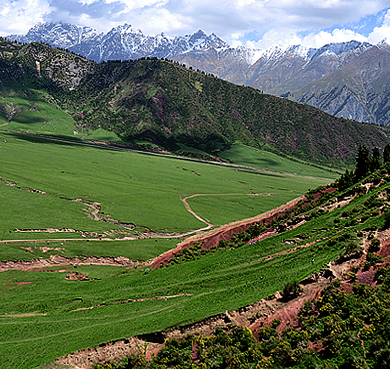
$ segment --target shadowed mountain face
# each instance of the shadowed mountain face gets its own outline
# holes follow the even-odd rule
[[[238,141],[250,146],[269,149],[275,152],[318,163],[326,164],[352,162],[359,144],[383,148],[388,141],[387,130],[374,125],[361,124],[347,120],[336,118],[310,106],[296,103],[287,99],[264,94],[254,88],[235,85],[205,73],[201,73],[169,61],[152,58],[123,62],[107,62],[98,64],[71,53],[52,48],[39,42],[23,45],[2,41],[0,45],[1,69],[1,90],[3,94],[15,93],[26,99],[39,93],[40,97],[71,114],[77,127],[86,127],[91,130],[101,128],[114,132],[127,141],[148,140],[170,150],[177,149],[179,143],[198,148],[210,153],[217,153],[229,147],[233,142]]]

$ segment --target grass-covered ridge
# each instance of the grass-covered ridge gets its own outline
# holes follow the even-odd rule
[[[141,60],[133,62],[110,63],[100,66],[99,72],[90,75],[84,80],[76,93],[87,105],[80,119],[95,127],[100,126],[115,131],[129,141],[146,137],[167,147],[174,148],[177,141],[210,152],[228,149],[235,140],[254,147],[263,147],[300,158],[321,163],[340,162],[340,158],[352,158],[355,147],[366,142],[372,142],[373,146],[383,147],[387,136],[376,127],[334,118],[308,106],[293,103],[285,99],[263,94],[254,89],[234,85],[211,76],[193,71],[167,61],[157,60]],[[96,98],[89,95],[96,88]],[[195,87],[196,83],[202,86],[201,90]]]

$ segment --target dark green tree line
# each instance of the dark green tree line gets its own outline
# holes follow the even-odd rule
[[[358,181],[381,168],[384,165],[390,165],[390,144],[387,144],[383,151],[383,163],[382,161],[380,149],[376,147],[372,149],[372,155],[366,145],[360,145],[358,151],[356,158],[356,165],[355,170],[346,170],[344,174],[343,173],[338,181],[338,186],[340,190],[345,189],[351,186]]]

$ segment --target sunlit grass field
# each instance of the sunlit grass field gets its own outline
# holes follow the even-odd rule
[[[36,91],[35,96],[27,98],[17,92],[9,91],[2,91],[2,98],[0,102],[0,128],[6,129],[12,131],[21,131],[33,133],[52,134],[74,136],[75,130],[72,117],[60,109],[57,109],[55,106],[44,101],[41,96],[41,92]]]

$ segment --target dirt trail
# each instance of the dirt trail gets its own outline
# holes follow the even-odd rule
[[[254,217],[241,220],[227,224],[211,230],[212,224],[204,220],[191,209],[186,200],[199,196],[214,196],[241,195],[239,194],[194,194],[182,199],[186,209],[199,219],[207,224],[207,227],[192,231],[180,234],[157,234],[152,232],[136,236],[117,238],[100,237],[90,238],[86,238],[84,232],[71,229],[57,229],[35,230],[17,230],[20,232],[46,232],[50,233],[73,232],[77,232],[85,236],[81,238],[68,238],[0,240],[0,244],[15,243],[42,243],[76,241],[90,241],[94,242],[107,241],[129,241],[142,238],[180,238],[192,236],[179,243],[175,249],[170,250],[154,259],[150,262],[153,268],[160,266],[160,263],[165,263],[171,258],[173,254],[185,247],[191,246],[194,242],[203,241],[206,243],[206,247],[210,248],[212,244],[217,245],[220,239],[230,239],[231,235],[246,229],[252,224],[265,219],[274,219],[288,209],[296,205],[303,197],[297,198],[279,207]],[[0,262],[0,272],[13,269],[20,270],[32,270],[36,268],[46,268],[54,266],[66,266],[74,264],[81,265],[89,265],[88,262],[77,257],[68,259],[57,255],[53,255],[48,259],[36,259],[28,261],[10,261]],[[101,263],[104,265],[132,266],[145,263],[134,262],[130,260],[125,264],[118,262],[112,260],[116,258],[99,258],[102,259],[110,259],[110,261],[94,261],[94,263]],[[91,204],[83,203],[89,207],[93,216],[99,218],[98,213],[100,209],[100,204],[96,203]],[[240,194],[248,196],[259,196],[262,194]],[[82,200],[77,199],[73,201],[81,202]],[[266,235],[270,237],[273,233]]]
[[[120,237],[110,238],[107,233],[105,235],[94,232],[88,232],[68,228],[62,229],[51,228],[43,229],[15,229],[14,232],[25,232],[32,233],[37,232],[60,233],[64,232],[79,233],[85,238],[81,239],[70,238],[66,239],[62,238],[52,239],[32,239],[26,240],[20,239],[4,240],[0,240],[0,243],[17,242],[57,242],[85,240],[92,241],[127,241],[133,239],[158,238],[182,238],[198,234],[202,232],[207,231],[214,227],[210,220],[204,219],[191,208],[187,200],[197,197],[204,196],[248,196],[252,197],[257,196],[271,196],[271,194],[237,193],[230,193],[228,194],[194,194],[180,199],[183,203],[187,211],[200,221],[206,224],[206,227],[182,233],[170,233],[154,232],[149,230],[136,235],[129,234],[128,232],[134,229],[136,225],[132,223],[125,223],[101,214],[101,204],[98,202],[90,202],[79,198],[75,199],[60,197],[64,200],[80,203],[86,207],[87,217],[94,220],[114,224],[125,229],[122,233]],[[21,190],[38,193],[45,195],[46,192],[25,187],[18,186],[15,182],[10,181],[6,181],[6,185],[13,186]],[[245,219],[237,222],[244,222],[249,221],[249,219]],[[225,226],[230,226],[232,223]]]
[[[207,227],[202,229],[204,230],[212,228],[213,225],[207,220],[203,219],[202,217],[195,213],[195,212],[190,206],[187,201],[188,200],[192,198],[204,196],[206,197],[217,196],[223,197],[224,196],[247,196],[251,197],[264,195],[266,194],[255,194],[249,193],[251,194],[235,193],[231,193],[227,194],[196,194],[190,195],[182,199],[180,196],[180,200],[183,202],[186,209],[189,212],[196,218],[207,225]],[[271,194],[267,194],[268,196]]]
[[[187,211],[191,213],[194,217],[207,225],[207,227],[202,230],[206,230],[212,228],[213,226],[210,222],[204,219],[194,212],[188,203],[187,200],[195,197],[202,196],[201,194],[195,194],[186,197],[182,199],[180,198],[184,205]]]
[[[200,234],[196,234],[193,236],[186,239],[177,245],[175,249],[168,251],[154,259],[151,267],[155,269],[161,266],[161,264],[166,265],[173,256],[175,254],[185,248],[191,246],[196,242],[204,242],[203,247],[208,249],[219,244],[220,239],[229,240],[233,233],[238,233],[247,229],[251,225],[260,221],[271,221],[276,218],[287,210],[293,208],[297,203],[305,198],[304,196],[292,200],[287,203],[276,208],[251,218],[241,220],[226,224],[216,228]]]
[[[195,235],[187,239],[180,244],[183,244],[189,242],[199,241],[214,235],[224,230],[229,230],[235,227],[238,227],[244,225],[249,225],[264,220],[276,217],[278,216],[286,210],[291,208],[295,206],[301,200],[305,199],[305,196],[301,196],[290,201],[278,207],[253,217],[240,220],[226,224],[205,233],[199,235]]]

